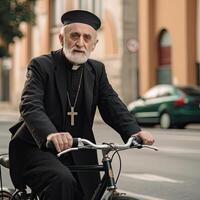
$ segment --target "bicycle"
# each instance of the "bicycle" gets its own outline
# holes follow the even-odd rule
[[[158,149],[155,147],[141,144],[141,140],[140,142],[138,137],[133,136],[129,138],[126,144],[121,145],[113,143],[103,143],[99,145],[95,144],[90,141],[86,139],[78,138],[73,138],[73,147],[69,149],[63,151],[57,154],[58,158],[64,154],[72,151],[88,149],[93,150],[102,150],[102,164],[94,165],[90,165],[78,166],[80,165],[67,166],[72,172],[97,171],[104,173],[98,186],[93,195],[91,200],[138,200],[138,199],[131,197],[117,191],[117,183],[121,170],[121,159],[119,153],[119,151],[125,150],[133,148],[147,148],[152,149],[157,151]],[[26,188],[23,190],[4,188],[2,186],[2,181],[1,184],[0,199],[5,200],[39,200],[36,194],[31,191],[29,192],[26,191]],[[112,159],[116,153],[118,154],[120,163],[119,172],[115,181],[112,165]],[[9,168],[9,162],[8,155],[3,155],[0,159],[0,165],[5,166],[3,167]],[[55,150],[52,142],[47,143],[47,148],[52,151],[56,151]],[[109,153],[114,151],[111,158],[109,157]]]

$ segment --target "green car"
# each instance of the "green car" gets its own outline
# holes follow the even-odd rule
[[[130,113],[134,115],[139,124],[143,124],[153,125],[160,124],[161,128],[165,128],[166,129],[174,127],[179,128],[184,128],[187,124],[194,123],[200,123],[200,88],[195,86],[179,87],[171,85],[156,85],[148,91],[146,93],[144,96],[133,102],[128,105],[128,109]]]

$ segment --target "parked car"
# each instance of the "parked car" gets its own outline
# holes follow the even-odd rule
[[[194,123],[200,123],[200,88],[193,86],[183,87],[179,87],[171,85],[157,85],[152,88],[143,96],[128,105],[128,109],[130,113],[134,115],[139,124],[146,124],[153,125],[160,124],[161,128],[165,128],[165,129],[174,127],[179,128],[184,128],[187,124]]]

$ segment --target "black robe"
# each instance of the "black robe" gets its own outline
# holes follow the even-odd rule
[[[18,139],[22,140],[31,145],[37,145],[39,149],[44,149],[48,134],[56,132],[63,132],[68,130],[68,126],[66,117],[67,99],[67,87],[66,67],[62,61],[63,57],[62,50],[59,50],[47,55],[45,55],[32,59],[28,66],[27,79],[22,94],[20,106],[20,110],[21,116],[20,120],[17,124],[10,128],[10,130],[13,135],[10,145],[9,151],[10,161],[10,169],[12,181],[16,187],[21,188],[23,183],[22,178],[23,171],[26,167],[26,164],[24,160],[20,161],[19,153],[15,152],[15,145]],[[86,63],[82,64],[83,70],[82,102],[80,103],[84,105],[84,112],[80,114],[85,117],[81,123],[81,132],[75,134],[82,137],[88,139],[93,142],[95,141],[92,129],[95,112],[97,105],[104,121],[119,133],[125,142],[131,135],[140,131],[140,128],[133,117],[129,112],[109,83],[104,66],[101,62],[89,59]],[[93,192],[99,181],[99,174],[97,173],[90,174],[84,173],[80,173],[78,176],[85,194]],[[74,164],[97,164],[97,154],[93,151],[77,151],[72,154]]]

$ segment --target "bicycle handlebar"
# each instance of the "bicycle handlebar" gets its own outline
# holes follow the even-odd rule
[[[147,145],[143,145],[142,142],[141,138],[135,136],[131,136],[127,142],[128,143],[123,144],[109,143],[105,143],[98,145],[100,144],[95,144],[90,141],[86,139],[78,138],[73,138],[73,145],[72,147],[61,152],[56,155],[59,157],[63,154],[68,153],[68,152],[82,149],[86,149],[103,150],[113,151],[120,150],[124,150],[132,148],[149,148],[155,150],[155,151],[159,150],[155,147]],[[55,149],[54,145],[52,141],[47,141],[46,146],[49,150]],[[54,151],[55,153],[55,150]]]

